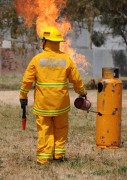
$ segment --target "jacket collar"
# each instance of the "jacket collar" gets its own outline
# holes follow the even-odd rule
[[[44,46],[44,51],[59,51],[60,49],[60,42],[56,42],[46,41],[45,48]]]

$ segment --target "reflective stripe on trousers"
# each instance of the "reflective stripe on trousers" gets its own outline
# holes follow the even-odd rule
[[[47,116],[53,115],[51,116],[55,115],[54,116],[62,114],[68,112],[70,110],[70,106],[69,106],[65,108],[60,110],[45,110],[39,109],[35,107],[33,109],[33,113],[36,113],[34,114],[39,113],[43,115],[49,115]]]
[[[38,134],[38,138],[37,157],[37,161],[42,163],[46,161],[47,161],[53,157],[54,158],[60,158],[64,156],[65,154],[65,144],[67,139],[68,131],[68,113],[65,113],[58,116],[51,117],[47,116],[36,116],[37,130]]]

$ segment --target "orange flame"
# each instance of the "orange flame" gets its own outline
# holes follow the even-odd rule
[[[40,28],[41,30],[44,28],[48,26],[54,26],[58,28],[64,38],[65,38],[67,33],[72,31],[72,28],[70,23],[64,18],[60,17],[60,14],[61,9],[65,8],[66,6],[66,0],[23,0],[15,0],[16,8],[17,12],[20,16],[24,17],[25,22],[23,23],[27,26],[32,26],[34,22],[35,24],[36,22],[36,30],[39,37],[40,32]],[[89,64],[86,60],[85,56],[81,55],[78,55],[74,49],[70,48],[71,42],[70,38],[65,41],[67,42],[62,44],[62,50],[71,56],[75,61],[77,65],[81,64],[83,65],[79,67],[81,68],[82,67],[84,72],[85,67],[89,65]],[[60,22],[59,19],[59,17],[60,18]],[[74,57],[75,55],[75,59]]]

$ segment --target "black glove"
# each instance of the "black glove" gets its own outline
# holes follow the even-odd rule
[[[23,108],[25,105],[26,107],[28,103],[28,99],[20,99],[21,108]]]
[[[80,96],[82,97],[86,97],[84,98],[87,99],[87,93],[84,94]]]

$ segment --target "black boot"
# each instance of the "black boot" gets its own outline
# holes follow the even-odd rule
[[[53,160],[57,162],[64,162],[69,160],[65,157],[62,157],[58,159],[54,158]]]

